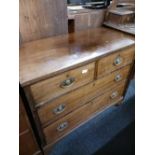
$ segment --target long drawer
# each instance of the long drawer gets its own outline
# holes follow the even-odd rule
[[[92,100],[93,98],[102,94],[109,88],[114,85],[116,85],[123,81],[123,80],[127,79],[130,69],[130,65],[121,69],[110,74],[109,75],[99,79],[94,82],[89,84],[69,93],[62,96],[49,103],[42,107],[38,109],[38,114],[42,124],[46,124],[46,123],[55,121],[62,117],[66,114],[77,108],[81,106],[87,102]]]
[[[49,100],[50,99],[55,98],[74,89],[84,85],[94,80],[94,72],[95,64],[94,62],[87,65],[71,70],[59,75],[48,79],[41,82],[35,84],[30,87],[31,89],[32,95],[36,104],[40,103],[40,104]]]
[[[125,83],[126,82],[122,82],[119,86],[115,88],[111,88],[111,90],[103,95],[100,96],[89,102],[83,106],[79,108],[73,112],[60,119],[54,123],[43,129],[43,130],[45,137],[47,143],[54,143],[62,137],[64,136],[78,126],[83,122],[87,120],[97,112],[112,104],[118,102],[122,96],[124,91]]]
[[[107,74],[124,66],[128,64],[131,64],[133,62],[134,58],[134,47],[132,48],[128,48],[124,50],[123,48],[123,50],[118,52],[105,57],[99,60],[98,62],[97,77],[99,78],[106,75]]]

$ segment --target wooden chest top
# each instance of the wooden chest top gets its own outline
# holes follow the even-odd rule
[[[134,46],[134,37],[131,36],[124,33],[107,28],[94,28],[96,29],[91,29],[83,31],[76,33],[43,39],[23,44],[20,48],[20,82],[22,86],[25,86],[34,83],[52,76],[56,75],[65,71],[93,61],[100,57],[104,56],[113,52],[130,46]]]

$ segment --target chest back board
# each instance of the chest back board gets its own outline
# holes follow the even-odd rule
[[[66,1],[62,0],[19,0],[19,16],[20,34],[22,42],[26,42],[39,39],[57,35],[62,34],[66,34],[68,31],[67,10],[67,5]]]

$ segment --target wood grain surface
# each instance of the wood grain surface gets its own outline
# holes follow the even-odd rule
[[[117,101],[120,97],[121,99],[124,89],[125,83],[122,83],[119,87],[115,88],[112,88],[112,90],[103,95],[102,95],[95,99],[78,109],[68,115],[67,115],[61,119],[60,119],[56,122],[44,129],[44,133],[46,138],[47,143],[54,143],[61,137],[67,133],[69,133],[72,129],[76,127],[81,123],[86,120],[92,115],[96,112],[102,109],[110,104]],[[60,131],[57,130],[58,126],[65,122],[67,122],[68,125],[67,126],[64,130]],[[111,94],[117,91],[118,93],[118,95],[113,99],[111,99]]]
[[[47,39],[43,39],[25,44],[21,46],[20,51],[20,82],[22,86],[28,85],[58,74],[70,69],[76,68],[76,67],[93,61],[99,58],[111,53],[119,50],[123,48],[134,46],[134,37],[117,31],[106,28],[94,28],[96,29],[91,29],[74,33],[67,35],[52,37]]]
[[[98,61],[98,67],[97,76],[98,78],[106,75],[106,74],[111,72],[122,67],[123,66],[133,63],[134,59],[134,48],[131,48],[124,50],[110,55],[103,58]],[[121,63],[117,65],[115,65],[115,61],[118,57],[119,58],[121,59]]]
[[[33,85],[30,86],[31,90],[35,103],[39,103],[49,101],[47,100],[55,98],[74,89],[84,85],[93,81],[94,79],[95,63],[91,63],[87,65],[85,65],[83,66],[69,71],[62,74],[48,79],[41,82],[37,83]],[[62,82],[71,78],[74,78],[75,80],[72,84],[66,87],[61,87]]]
[[[67,2],[64,0],[19,0],[19,17],[20,33],[22,38],[22,42],[26,42],[39,39],[62,34],[66,34],[68,31],[67,9]]]
[[[113,86],[118,86],[122,81],[127,80],[129,74],[130,68],[130,66],[127,66],[110,74],[103,78],[101,78],[95,81],[76,90],[62,96],[61,96],[54,100],[43,106],[38,109],[38,114],[40,119],[43,126],[53,122],[61,118],[70,112],[90,101],[96,97],[106,92],[110,88]],[[64,111],[58,114],[54,114],[53,110],[63,104],[65,106]],[[115,78],[117,75],[121,75],[121,79],[120,81],[116,81]]]

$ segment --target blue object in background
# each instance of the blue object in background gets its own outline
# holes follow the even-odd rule
[[[107,0],[68,0],[68,4],[73,4],[78,5],[82,4],[83,5],[88,2],[98,2],[102,1],[100,2],[105,1]]]
[[[73,4],[78,5],[83,4],[81,5],[85,4],[85,0],[67,0],[68,4]]]

